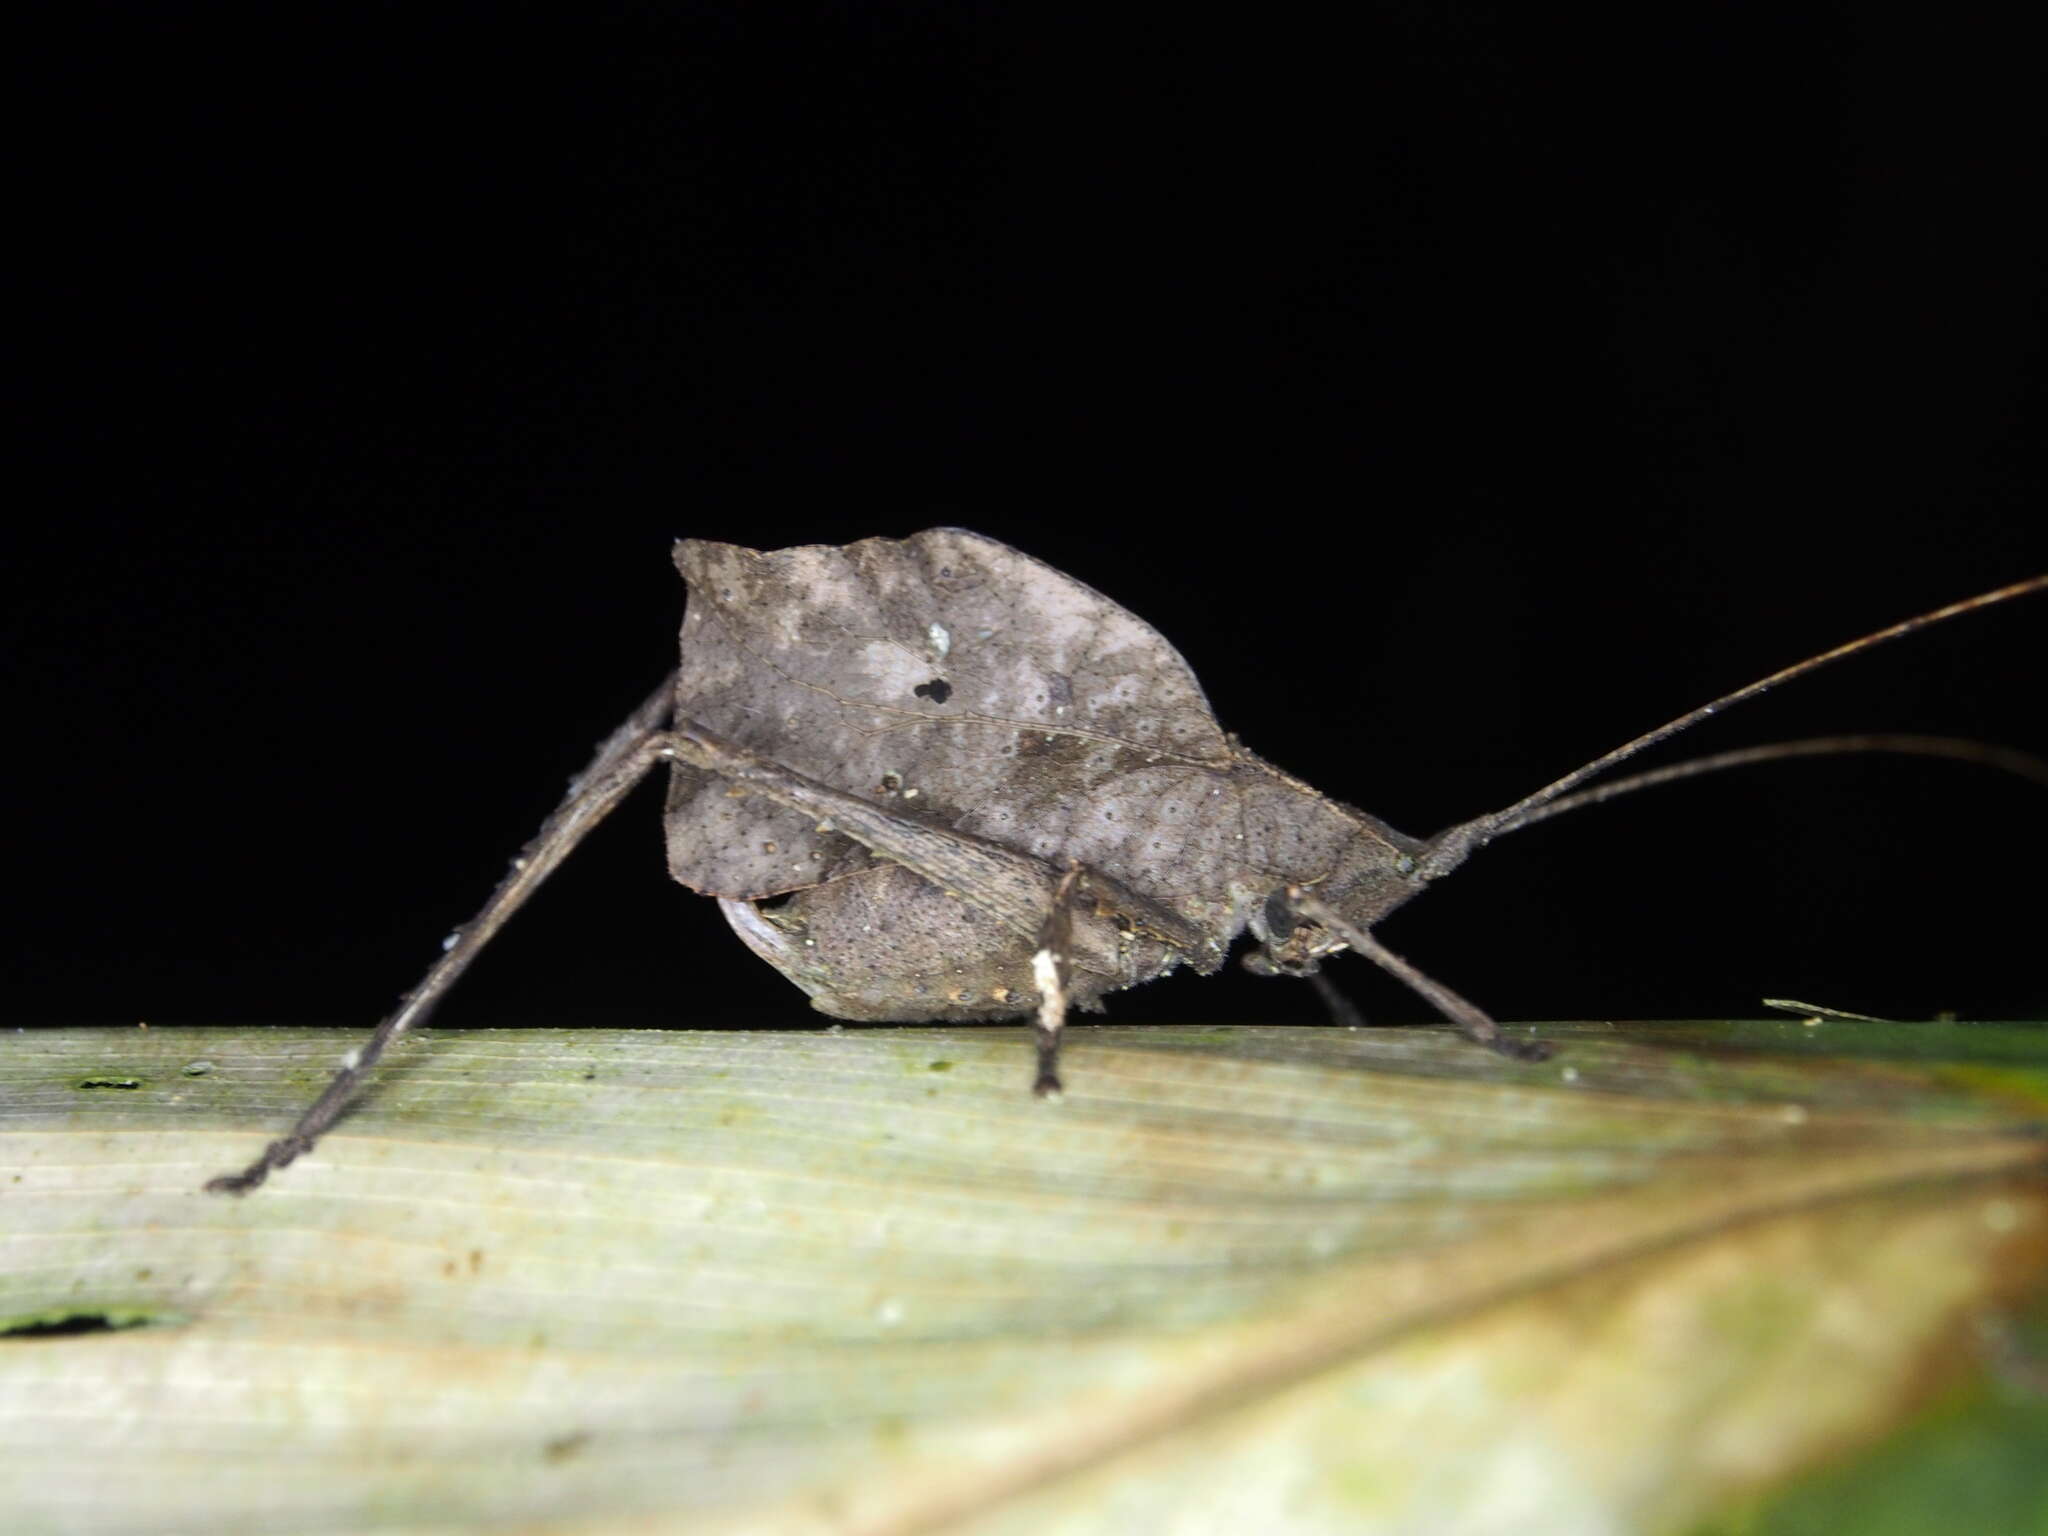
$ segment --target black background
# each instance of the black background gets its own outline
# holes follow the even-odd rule
[[[669,666],[681,597],[667,545],[684,534],[770,547],[961,523],[1021,546],[1134,608],[1185,650],[1225,722],[1265,757],[1417,834],[1507,802],[1639,730],[1812,650],[2044,566],[2042,146],[2032,54],[2014,37],[1876,17],[1676,15],[1622,25],[1459,5],[1353,7],[1343,33],[1243,16],[1201,33],[1178,11],[1064,27],[954,4],[620,10],[545,29],[482,11],[197,22],[119,10],[17,52],[26,394],[4,612],[11,719],[7,1007],[15,1022],[371,1022],[468,915],[597,740]],[[2041,916],[2048,795],[1961,765],[1857,759],[1776,766],[1649,795],[1507,840],[1387,924],[1388,942],[1507,1018],[1754,1014],[1767,993],[1896,1015],[2048,1015]],[[804,1024],[816,1017],[663,870],[656,794],[643,790],[516,922],[443,1012],[445,1023]],[[2048,604],[2034,599],[1861,658],[1696,732],[1691,751],[1839,730],[1941,730],[2043,751]],[[1117,1018],[1314,1018],[1308,989],[1232,976],[1172,980],[1114,1000]],[[1380,1016],[1423,1018],[1423,1006],[1357,963],[1344,972]]]

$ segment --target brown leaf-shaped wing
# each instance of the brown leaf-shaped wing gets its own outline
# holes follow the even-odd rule
[[[1049,859],[1073,856],[1116,875],[1143,865],[1161,819],[1199,817],[1205,778],[1231,765],[1232,751],[1187,663],[1156,630],[1082,583],[995,540],[957,529],[935,529],[906,538],[760,552],[725,544],[683,540],[674,553],[691,592],[683,628],[678,713],[803,774],[941,826],[960,828]],[[859,848],[758,797],[732,797],[723,783],[683,768],[672,783],[668,821],[670,865],[678,880],[708,894],[755,898],[810,886],[867,862]]]

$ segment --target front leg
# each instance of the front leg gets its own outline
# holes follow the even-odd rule
[[[1351,923],[1305,886],[1293,885],[1284,888],[1284,899],[1293,912],[1315,924],[1358,953],[1375,962],[1428,1001],[1472,1041],[1512,1060],[1539,1061],[1547,1059],[1553,1051],[1548,1041],[1508,1037],[1488,1014],[1446,985],[1435,980],[1383,944],[1368,929]]]

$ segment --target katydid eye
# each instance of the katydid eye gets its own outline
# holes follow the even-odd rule
[[[1268,896],[1265,905],[1265,923],[1273,939],[1283,941],[1293,933],[1299,924],[1297,913],[1288,899],[1284,890],[1276,890]]]

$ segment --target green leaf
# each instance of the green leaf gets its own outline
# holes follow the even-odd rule
[[[750,1033],[446,1032],[401,1047],[357,1110],[312,1154],[239,1202],[198,1192],[288,1125],[352,1039],[290,1029],[21,1032],[0,1063],[0,1503],[11,1531],[1343,1532],[1805,1530],[1891,1475],[1888,1510],[1953,1476],[1956,1444],[1989,1455],[2040,1426],[2041,1283],[2048,1266],[2048,1071],[2033,1027],[1789,1022],[1542,1028],[1565,1047],[1547,1064],[1510,1064],[1434,1030],[1077,1028],[1063,1102],[1034,1101],[1020,1032],[994,1029]],[[2003,1459],[1996,1529],[2044,1529],[2048,1466]]]

